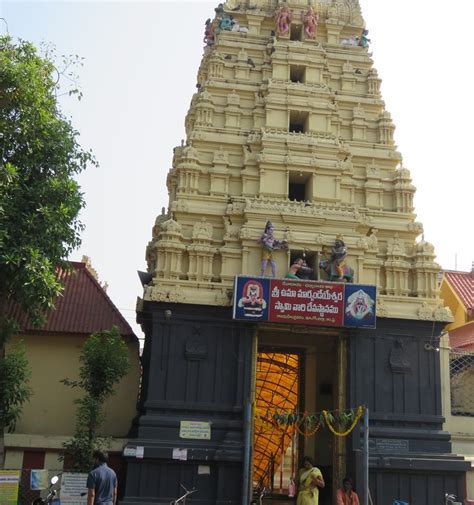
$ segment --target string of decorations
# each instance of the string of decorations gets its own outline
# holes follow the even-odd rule
[[[363,414],[364,410],[362,406],[359,406],[356,414],[353,420],[351,425],[343,432],[337,432],[334,427],[330,420],[330,417],[333,417],[331,413],[323,410],[323,415],[325,419],[327,425],[329,429],[335,436],[344,437],[350,434],[357,424],[359,420]],[[354,414],[354,411],[350,411],[351,414]],[[342,415],[346,415],[346,413],[342,413]],[[346,422],[348,419],[346,417]]]
[[[321,427],[326,426],[335,436],[344,437],[350,434],[358,423],[364,412],[364,406],[358,406],[357,409],[351,409],[343,411],[328,411],[324,410],[320,413],[310,414],[306,412],[302,413],[288,412],[279,412],[275,411],[272,415],[269,411],[263,416],[254,403],[254,417],[255,427],[262,432],[274,432],[287,433],[290,437],[297,433],[307,438],[313,436]],[[335,426],[339,426],[344,431],[338,431]]]

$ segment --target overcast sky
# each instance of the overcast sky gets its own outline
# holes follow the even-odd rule
[[[79,261],[83,253],[90,256],[101,280],[108,282],[110,297],[134,328],[136,298],[143,293],[135,271],[146,269],[144,257],[155,217],[168,202],[165,180],[171,164],[172,150],[184,137],[184,118],[195,89],[197,70],[202,56],[204,23],[218,2],[182,2],[42,1],[0,0],[0,16],[7,20],[10,35],[39,43],[43,41],[55,44],[58,54],[77,54],[84,57],[84,65],[79,71],[83,100],[78,102],[62,97],[63,109],[80,132],[82,146],[92,149],[100,164],[99,168],[91,168],[79,177],[88,207],[81,214],[86,227],[81,249],[70,258]],[[395,139],[418,190],[415,198],[416,218],[424,224],[426,240],[435,244],[438,262],[446,269],[470,270],[474,258],[473,207],[474,191],[473,160],[472,29],[474,4],[467,0],[456,0],[448,4],[429,0],[360,0],[372,44],[373,59],[383,81],[382,95],[396,125]],[[0,21],[0,33],[5,33],[6,27]]]

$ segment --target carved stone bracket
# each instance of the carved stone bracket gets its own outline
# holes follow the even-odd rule
[[[208,355],[208,351],[207,346],[205,343],[194,341],[188,341],[185,345],[185,356],[187,360],[192,361],[196,361],[205,360]]]
[[[391,369],[393,373],[408,373],[412,371],[412,367],[409,360],[409,355],[402,341],[398,340],[394,342],[394,347],[391,349],[389,357],[389,364]]]

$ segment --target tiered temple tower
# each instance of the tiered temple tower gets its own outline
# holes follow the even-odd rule
[[[337,366],[332,381],[334,396],[329,400],[331,408],[367,403],[372,413],[371,434],[370,485],[374,499],[380,505],[408,495],[411,503],[443,504],[444,490],[461,494],[464,465],[450,454],[449,435],[442,432],[439,359],[435,350],[442,325],[452,317],[439,298],[437,279],[439,269],[432,245],[419,239],[424,230],[414,214],[413,197],[416,190],[394,142],[394,125],[380,93],[381,81],[373,64],[358,0],[295,0],[284,3],[273,0],[230,0],[216,8],[216,16],[207,29],[207,43],[198,73],[198,90],[193,97],[185,120],[187,140],[174,149],[173,165],[168,174],[169,208],[157,217],[147,252],[148,272],[152,275],[139,306],[139,318],[146,332],[142,405],[135,446],[144,447],[144,457],[130,459],[125,503],[137,505],[177,497],[179,482],[197,485],[196,503],[239,503],[247,498],[251,469],[247,440],[251,420],[245,408],[252,401],[254,368],[257,350],[261,345],[317,349],[305,359],[309,376],[318,366],[320,348],[329,349]],[[259,275],[261,247],[258,241],[267,220],[272,220],[277,238],[288,240],[288,251],[275,254],[278,276],[284,277],[291,259],[304,253],[314,268],[339,235],[343,237],[356,283],[377,285],[377,330],[327,332],[323,329],[284,329],[233,322],[231,308],[234,278],[236,274]],[[345,470],[355,476],[360,486],[357,433],[346,443],[335,441],[328,462],[335,486]],[[211,421],[211,440],[186,440],[179,436],[182,420]],[[319,398],[306,379],[307,405],[318,407]],[[310,5],[319,18],[313,38]],[[187,448],[186,461],[179,460],[178,448]]]

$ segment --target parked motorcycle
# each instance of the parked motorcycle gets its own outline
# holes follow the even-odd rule
[[[31,505],[51,505],[53,501],[53,500],[57,495],[57,490],[52,487],[59,481],[59,477],[56,475],[51,478],[47,496],[44,498],[38,497],[33,500]]]

